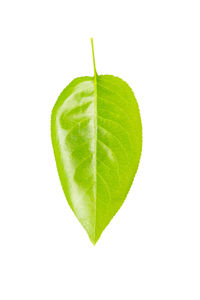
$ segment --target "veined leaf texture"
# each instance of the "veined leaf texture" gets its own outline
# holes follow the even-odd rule
[[[82,77],[74,79],[61,93],[52,111],[51,124],[51,134],[56,163],[58,172],[64,193],[71,208],[78,219],[87,232],[92,243],[95,244],[105,228],[124,202],[138,168],[142,147],[142,127],[139,109],[135,96],[128,84],[120,78],[109,75],[98,75],[96,71],[94,55],[93,41],[91,38],[94,69],[94,77]]]

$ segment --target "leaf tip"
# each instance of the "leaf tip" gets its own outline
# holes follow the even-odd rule
[[[98,236],[94,234],[89,234],[91,233],[87,232],[90,240],[93,245],[95,246],[100,237],[100,235],[98,235]]]
[[[90,238],[91,243],[92,241],[93,246],[95,246],[99,238],[97,239],[92,239]]]

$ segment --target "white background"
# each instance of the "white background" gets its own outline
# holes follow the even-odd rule
[[[0,300],[64,300],[123,299],[127,300],[200,299],[200,37],[200,1],[185,0],[91,1],[41,1],[10,1],[2,0],[0,6],[0,209]],[[121,209],[104,232],[94,248],[82,227],[74,216],[65,199],[57,174],[50,138],[50,120],[51,110],[60,92],[75,77],[93,74],[90,36],[94,37],[97,70],[99,74],[114,74],[126,80],[134,91],[139,103],[143,124],[143,151],[140,166],[129,195]]]

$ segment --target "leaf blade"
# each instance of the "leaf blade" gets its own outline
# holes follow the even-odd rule
[[[74,80],[66,87],[59,97],[52,112],[51,131],[52,129],[52,140],[57,167],[61,183],[66,197],[70,206],[81,223],[86,230],[92,242],[95,244],[103,231],[123,203],[130,188],[138,167],[142,148],[142,128],[140,115],[138,105],[134,95],[128,84],[119,78],[109,75],[97,75],[95,62],[93,40],[91,39],[94,73],[94,77],[81,77]]]

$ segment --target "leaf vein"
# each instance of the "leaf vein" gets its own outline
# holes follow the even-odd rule
[[[103,89],[108,91],[120,98],[127,104],[129,104],[125,97],[121,96],[120,94],[115,91],[114,91],[111,89],[102,85],[103,84],[98,83],[98,86]]]
[[[117,121],[103,117],[104,116],[97,116],[100,118],[105,120],[116,124],[121,127],[121,128],[123,131],[128,137],[130,145],[132,146],[132,145],[131,141],[130,136],[127,132],[125,127],[123,126]]]
[[[129,156],[126,149],[123,145],[119,138],[117,137],[107,129],[100,125],[98,125],[98,127],[105,131],[112,136],[118,141],[120,145],[123,149],[124,151],[125,156],[126,154],[127,159],[129,159]]]
[[[76,167],[74,173],[74,177],[75,175],[77,172],[77,171],[83,163],[92,158],[93,155],[91,154],[90,153],[87,157],[80,161],[78,165]]]
[[[99,177],[104,184],[104,186],[105,186],[108,193],[109,199],[110,202],[111,200],[111,198],[109,186],[108,184],[100,174],[97,170],[97,176],[99,176]]]
[[[117,165],[117,171],[119,179],[120,179],[120,173],[119,172],[120,168],[118,160],[116,155],[113,151],[106,143],[99,139],[99,136],[97,140],[100,144],[102,144],[107,148],[108,148],[110,152],[111,152],[114,157],[114,159]]]
[[[68,138],[73,130],[79,125],[84,122],[88,121],[89,123],[90,119],[88,118],[83,118],[85,119],[81,120],[78,122],[71,128],[70,129],[67,134],[66,137]]]
[[[130,118],[130,117],[124,109],[122,109],[120,105],[115,102],[110,100],[110,98],[106,98],[99,96],[98,97],[99,99],[104,101],[108,103],[110,103],[117,107],[119,108],[117,109],[121,109],[120,110],[124,115],[126,118],[130,123],[131,124],[132,124]]]

